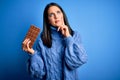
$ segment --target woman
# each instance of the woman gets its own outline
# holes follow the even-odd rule
[[[81,43],[80,36],[76,31],[74,31],[71,29],[64,11],[63,10],[58,4],[54,3],[50,3],[45,7],[43,21],[43,31],[40,38],[37,46],[35,50],[33,48],[29,48],[30,39],[26,39],[23,43],[28,46],[26,47],[28,48],[23,48],[23,50],[29,53],[30,53],[30,58],[28,62],[28,68],[30,72],[34,79],[45,80],[76,80],[78,79],[77,74],[77,68],[86,62],[86,54],[83,48]]]

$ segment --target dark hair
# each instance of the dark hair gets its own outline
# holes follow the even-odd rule
[[[52,6],[56,6],[61,10],[63,14],[64,20],[65,25],[67,25],[69,30],[70,34],[73,35],[73,30],[71,28],[67,19],[67,17],[65,13],[61,7],[56,3],[50,3],[45,7],[43,15],[43,31],[41,35],[41,38],[43,42],[43,44],[49,48],[52,46],[52,39],[51,34],[51,30],[50,26],[52,25],[49,24],[48,17],[48,9]]]

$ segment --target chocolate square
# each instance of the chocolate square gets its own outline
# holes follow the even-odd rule
[[[30,48],[32,48],[36,40],[38,35],[39,35],[40,30],[41,29],[35,26],[36,25],[31,25],[23,41],[26,39],[30,39],[31,41],[29,45]],[[22,47],[27,47],[27,45],[24,45],[22,42]]]

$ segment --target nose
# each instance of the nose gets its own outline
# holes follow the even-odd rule
[[[58,14],[55,14],[54,18],[55,17],[56,20],[58,18]]]

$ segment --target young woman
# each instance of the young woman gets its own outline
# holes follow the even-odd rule
[[[81,43],[80,34],[79,36],[78,32],[72,30],[69,24],[65,13],[61,7],[58,4],[54,3],[50,3],[45,7],[43,21],[43,32],[42,32],[37,46],[36,49],[30,48],[29,47],[30,39],[26,39],[23,43],[28,46],[27,47],[22,49],[30,54],[30,58],[28,62],[29,65],[28,66],[29,71],[33,77],[34,79],[45,80],[76,80],[78,79],[77,74],[77,68],[85,63],[86,63],[86,59],[87,59],[85,51]]]

